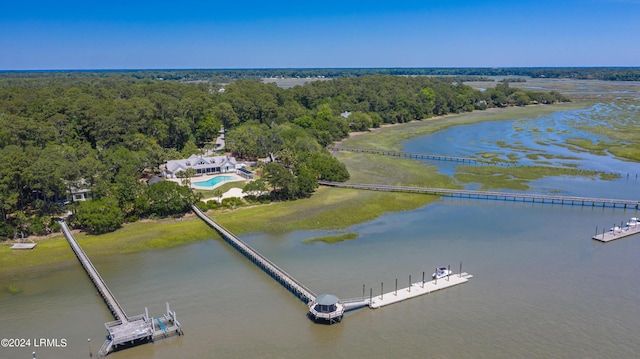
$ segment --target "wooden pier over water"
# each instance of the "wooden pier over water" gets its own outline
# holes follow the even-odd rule
[[[395,157],[408,158],[442,161],[467,163],[474,164],[484,164],[488,162],[469,157],[454,156],[434,154],[430,154],[407,152],[383,150],[350,148],[342,147],[328,147],[328,150],[333,151],[345,151],[367,153],[377,154],[382,155]]]
[[[86,254],[71,233],[65,221],[59,220],[62,231],[75,254],[116,320],[105,324],[108,334],[107,339],[98,353],[98,357],[105,356],[119,347],[127,347],[151,341],[173,335],[182,335],[182,330],[174,312],[171,311],[168,303],[166,304],[167,312],[162,318],[150,318],[145,307],[145,314],[134,316],[128,316]]]
[[[290,291],[310,307],[310,313],[314,312],[315,319],[327,317],[329,324],[339,322],[345,310],[351,310],[367,306],[372,309],[391,304],[467,282],[472,276],[466,273],[451,275],[446,278],[438,279],[433,281],[414,283],[409,287],[391,294],[381,294],[379,298],[374,296],[340,300],[336,307],[339,312],[339,317],[334,318],[335,312],[329,314],[325,313],[316,313],[313,305],[319,296],[293,277],[256,251],[232,233],[214,221],[201,211],[196,205],[192,205],[194,213],[220,234],[224,240],[228,243]]]
[[[318,296],[303,284],[258,252],[252,248],[239,238],[229,231],[214,221],[201,211],[196,205],[191,205],[194,213],[220,234],[224,240],[250,260],[305,303],[306,305]]]
[[[464,190],[418,187],[366,184],[347,183],[324,181],[317,181],[321,185],[336,187],[369,190],[393,192],[403,192],[429,194],[453,197],[495,200],[514,201],[579,206],[632,208],[638,209],[640,205],[640,201],[634,200],[615,199],[549,195],[524,193],[519,193],[488,191]]]

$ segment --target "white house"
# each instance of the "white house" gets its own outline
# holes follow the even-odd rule
[[[175,160],[171,160],[166,163],[165,176],[168,178],[176,178],[176,174],[181,171],[185,171],[189,168],[194,168],[196,175],[205,175],[221,173],[235,172],[238,166],[234,157],[226,156],[221,156],[205,157],[201,155],[193,155],[187,159]]]
[[[92,193],[90,186],[84,179],[80,179],[78,182],[74,183],[65,182],[67,186],[67,201],[74,201],[72,202],[81,201],[85,201],[91,198]]]

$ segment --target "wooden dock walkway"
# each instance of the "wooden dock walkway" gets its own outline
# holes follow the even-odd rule
[[[272,277],[306,304],[316,298],[316,294],[299,281],[258,252],[252,248],[239,238],[203,213],[196,205],[191,205],[194,213],[220,234],[224,240]]]
[[[308,305],[316,299],[317,295],[307,287],[256,251],[232,233],[203,213],[196,205],[191,205],[194,213],[220,234],[224,240],[237,250]],[[465,272],[458,274],[452,274],[448,277],[435,280],[412,283],[410,287],[373,297],[372,292],[370,297],[363,297],[340,300],[338,306],[342,312],[340,312],[340,320],[343,312],[367,306],[373,309],[399,302],[408,299],[467,282],[472,276]],[[323,315],[316,313],[317,318]]]
[[[331,151],[345,151],[367,153],[396,157],[432,160],[441,161],[458,162],[474,164],[485,164],[490,162],[488,162],[469,157],[454,156],[434,154],[430,154],[407,152],[383,150],[350,148],[330,146],[326,148]]]
[[[60,225],[67,240],[78,259],[105,302],[115,319],[125,323],[129,321],[127,316],[124,310],[110,290],[81,247],[71,233],[65,221],[61,220]]]
[[[565,205],[580,206],[624,208],[633,208],[638,209],[640,205],[640,201],[634,200],[615,199],[549,195],[524,193],[519,193],[488,191],[464,190],[418,187],[366,184],[362,184],[322,181],[318,181],[319,185],[331,186],[335,187],[392,192],[400,192],[419,193],[455,197],[493,200],[516,201],[536,203],[543,203]]]
[[[439,279],[433,279],[429,281],[421,281],[413,283],[408,287],[396,290],[373,297],[372,297],[368,306],[373,309],[392,304],[419,296],[468,282],[473,276],[465,272],[457,274],[453,274]]]
[[[105,327],[108,333],[107,339],[98,352],[98,357],[104,357],[114,350],[118,349],[118,346],[124,347],[144,343],[174,335],[182,335],[181,325],[176,318],[175,312],[171,311],[167,302],[167,312],[159,323],[159,327],[155,326],[154,319],[150,318],[145,307],[145,314],[129,317],[126,313],[77,241],[73,236],[64,220],[59,220],[62,231],[75,254],[114,317],[115,321],[105,323]]]

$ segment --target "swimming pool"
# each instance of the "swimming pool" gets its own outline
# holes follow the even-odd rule
[[[223,176],[219,176],[213,177],[206,181],[198,182],[194,182],[193,185],[204,187],[213,187],[222,182],[227,181],[235,180],[235,178],[231,176],[221,175]]]

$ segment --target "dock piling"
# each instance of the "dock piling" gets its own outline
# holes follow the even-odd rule
[[[370,288],[370,298],[369,302],[371,306],[371,303],[373,303],[372,292],[372,290],[374,289]]]

